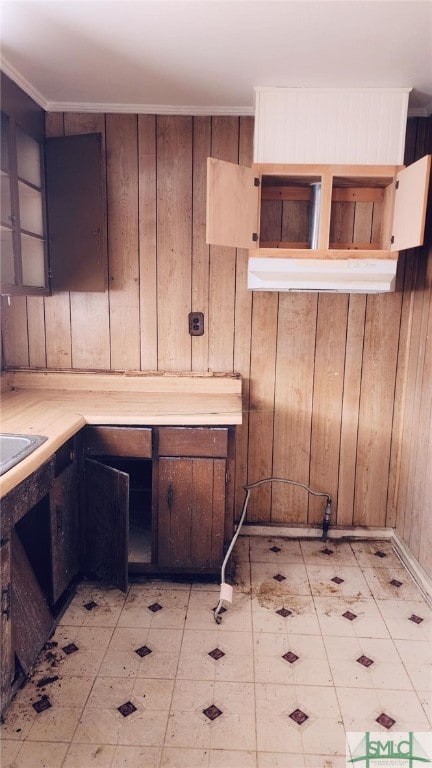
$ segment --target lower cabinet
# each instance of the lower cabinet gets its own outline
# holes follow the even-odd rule
[[[52,632],[67,588],[78,571],[79,532],[78,485],[79,478],[76,443],[75,438],[65,443],[52,458],[2,498],[2,538],[0,544],[1,582],[1,712],[7,706],[24,675],[28,675],[37,656]]]
[[[160,457],[158,461],[158,565],[172,568],[217,569],[222,564],[224,539],[226,463],[224,459]]]
[[[75,457],[72,462],[60,473],[49,493],[50,526],[51,544],[51,597],[53,604],[58,601],[78,572],[79,568],[79,542],[78,489],[79,485],[78,462]]]
[[[1,605],[0,624],[1,634],[0,657],[0,680],[1,702],[1,712],[7,703],[8,692],[11,690],[14,674],[14,656],[12,644],[11,601],[11,576],[10,553],[10,540],[9,535],[1,539],[0,544],[0,566],[1,588]]]
[[[24,675],[28,674],[39,652],[51,634],[73,579],[79,574],[105,581],[125,591],[129,573],[161,573],[216,574],[221,569],[224,553],[233,533],[233,499],[234,427],[87,427],[76,437],[66,442],[50,459],[3,498],[1,511],[2,535],[0,543],[1,607],[1,703],[3,712]]]
[[[11,533],[11,572],[12,594],[11,614],[12,622],[12,645],[21,669],[25,674],[29,673],[37,655],[50,635],[55,625],[55,621],[37,574],[16,529]]]
[[[227,472],[228,428],[167,428],[159,428],[158,454],[156,474],[157,496],[157,564],[172,569],[185,568],[197,571],[212,571],[221,567],[224,551],[224,532],[226,509],[226,488],[229,477]]]
[[[225,545],[233,530],[233,492],[231,483],[234,446],[234,427],[90,427],[85,427],[83,436],[84,474],[84,488],[82,570],[88,576],[106,581],[123,590],[127,588],[128,574],[153,572],[216,573],[222,565]]]
[[[91,577],[108,582],[126,592],[128,580],[128,535],[129,513],[129,475],[99,461],[90,459],[85,459],[85,504],[83,522],[83,556],[82,571]]]
[[[127,589],[129,564],[134,557],[136,539],[140,541],[146,554],[141,563],[142,569],[152,563],[151,546],[146,546],[146,539],[151,537],[152,523],[151,494],[152,448],[152,429],[139,427],[87,426],[83,433],[83,451],[84,501],[82,513],[82,572],[91,577],[105,581],[124,591]]]

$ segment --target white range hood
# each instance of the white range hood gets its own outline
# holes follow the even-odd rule
[[[320,291],[354,293],[376,293],[391,292],[395,290],[397,259],[337,259],[333,260],[306,258],[295,259],[260,257],[250,257],[248,264],[248,288],[257,291]]]

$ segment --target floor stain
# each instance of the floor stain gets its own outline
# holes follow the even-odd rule
[[[286,592],[280,584],[274,581],[263,581],[258,588],[252,590],[252,595],[256,597],[261,607],[272,608],[279,608],[283,602],[288,599]]]
[[[42,688],[57,681],[59,678],[58,674],[53,676],[46,676],[42,678],[36,683],[36,687],[38,688]]]
[[[309,601],[304,599],[308,596],[292,595],[288,594],[282,585],[272,580],[263,581],[260,586],[251,590],[252,597],[256,597],[260,606],[266,608],[277,610],[283,607],[298,615],[307,613],[311,610]]]

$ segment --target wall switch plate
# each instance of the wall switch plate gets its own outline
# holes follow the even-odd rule
[[[190,312],[189,315],[189,334],[192,336],[200,336],[204,334],[204,314],[201,312]]]

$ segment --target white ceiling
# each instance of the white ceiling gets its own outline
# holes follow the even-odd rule
[[[432,1],[354,0],[1,0],[1,68],[48,110],[83,110],[198,113],[253,113],[253,86],[329,87],[411,87],[410,108],[426,114],[432,112]]]

